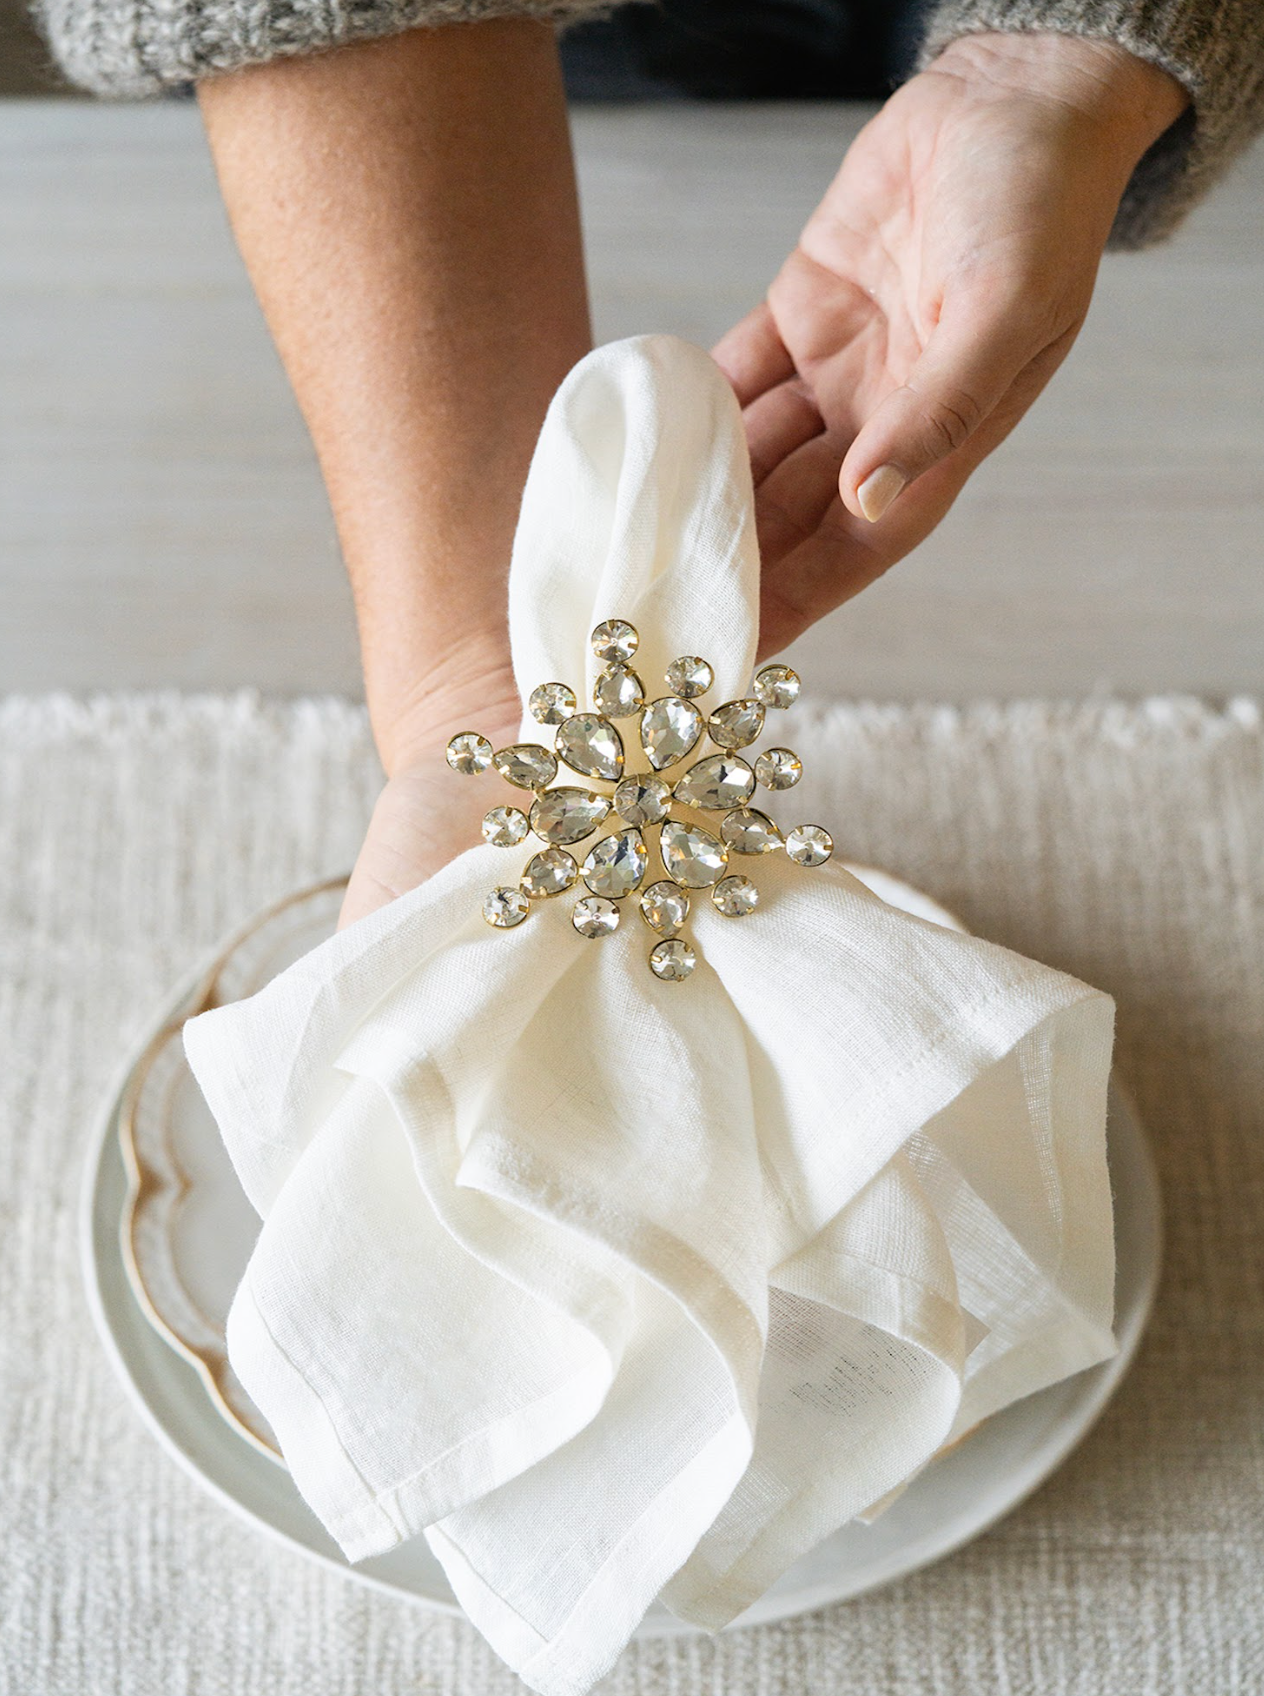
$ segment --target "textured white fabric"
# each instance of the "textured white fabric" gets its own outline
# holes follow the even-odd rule
[[[855,1600],[774,1625],[678,1639],[633,1640],[600,1688],[605,1696],[1257,1696],[1264,1687],[1264,1260],[1258,1249],[1264,1206],[1264,724],[1257,704],[1166,700],[955,707],[847,704],[796,708],[804,813],[833,825],[849,857],[898,870],[988,935],[1107,987],[1119,1001],[1117,1063],[1152,1138],[1167,1199],[1165,1273],[1154,1320],[1121,1391],[1071,1459],[1002,1523],[931,1568]],[[523,1696],[523,1686],[467,1622],[365,1587],[264,1537],[200,1488],[161,1449],[129,1400],[93,1331],[79,1271],[78,1195],[95,1111],[120,1060],[190,966],[269,901],[350,865],[381,779],[362,708],[334,701],[118,696],[0,700],[0,1013],[6,1052],[0,1100],[0,1694],[30,1696]]]
[[[1113,1242],[1103,1129],[1113,1004],[1074,978],[889,908],[841,870],[759,862],[760,913],[736,924],[695,902],[694,935],[704,963],[685,985],[659,984],[626,931],[596,946],[577,939],[562,901],[505,934],[481,923],[480,898],[527,858],[480,846],[422,888],[320,947],[251,1001],[204,1015],[186,1027],[186,1049],[264,1228],[229,1321],[232,1362],[276,1431],[299,1488],[353,1560],[424,1532],[472,1619],[525,1681],[548,1696],[580,1696],[608,1669],[657,1592],[682,1617],[718,1628],[833,1527],[888,1500],[944,1443],[1002,1405],[1112,1353]],[[511,620],[520,685],[582,677],[589,629],[603,617],[629,617],[642,632],[638,668],[651,679],[678,653],[703,652],[717,665],[718,698],[742,692],[755,652],[758,572],[746,457],[735,402],[709,359],[684,344],[656,337],[601,350],[573,372],[551,409],[529,479],[512,567]]]

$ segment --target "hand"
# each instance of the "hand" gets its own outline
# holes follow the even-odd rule
[[[1187,97],[1174,79],[1108,43],[1053,35],[998,34],[963,37],[894,95],[860,135],[762,304],[714,349],[745,410],[764,572],[760,653],[774,653],[905,555],[941,521],[972,470],[1013,428],[1068,352],[1087,313],[1099,261],[1121,197],[1138,158],[1183,110]]]
[[[517,740],[522,708],[508,668],[437,707],[418,706],[407,723],[381,739],[390,774],[376,805],[348,885],[339,920],[339,930],[421,884],[461,852],[480,842],[479,822],[489,808],[506,800],[499,778],[495,786],[454,774],[444,758],[447,741],[461,730],[478,729],[498,748]]]

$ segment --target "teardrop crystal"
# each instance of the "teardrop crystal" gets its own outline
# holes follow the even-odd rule
[[[742,807],[752,794],[755,783],[754,773],[746,761],[728,754],[709,756],[691,767],[674,786],[674,799],[680,803],[705,810],[724,811]]]
[[[558,728],[555,745],[558,756],[570,768],[586,776],[611,780],[618,779],[622,772],[624,755],[623,744],[619,731],[607,718],[594,713],[577,713],[566,719]]]
[[[725,703],[714,711],[708,722],[708,731],[713,741],[726,749],[739,749],[755,741],[763,729],[765,710],[760,700],[748,698]]]
[[[524,870],[520,886],[524,894],[533,899],[548,898],[561,893],[572,886],[578,874],[575,859],[561,848],[547,848],[533,856]]]
[[[724,840],[735,852],[745,855],[762,854],[779,848],[782,843],[782,836],[776,824],[765,814],[755,809],[739,809],[727,815],[721,825],[721,834]]]
[[[664,868],[671,880],[688,888],[704,888],[716,883],[723,874],[727,865],[728,852],[723,842],[708,830],[670,819],[661,827],[660,848]]]
[[[527,790],[537,790],[546,787],[557,774],[557,762],[552,752],[542,746],[534,744],[516,744],[495,752],[493,763],[500,775],[517,787]]]
[[[555,846],[573,844],[591,835],[607,815],[611,804],[607,798],[578,787],[561,786],[546,791],[537,798],[530,811],[530,827],[539,838]]]
[[[643,880],[648,860],[647,850],[639,829],[630,828],[604,837],[589,851],[582,868],[583,880],[593,894],[617,900],[631,893]]]
[[[644,705],[644,690],[640,679],[635,672],[624,666],[615,664],[608,667],[597,677],[593,687],[593,703],[598,712],[612,719],[626,718],[638,711]]]
[[[640,729],[641,744],[655,770],[665,769],[687,756],[701,736],[704,720],[698,708],[683,698],[669,695],[659,698],[647,706],[641,716]]]

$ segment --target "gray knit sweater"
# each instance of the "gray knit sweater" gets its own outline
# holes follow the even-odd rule
[[[1113,246],[1141,246],[1167,234],[1264,123],[1264,0],[941,0],[929,14],[920,63],[926,65],[951,41],[965,34],[989,31],[1051,32],[1109,39],[1174,75],[1190,92],[1193,107],[1148,153],[1133,176],[1113,232]],[[614,0],[36,0],[38,17],[55,58],[70,79],[91,92],[114,98],[151,97],[214,73],[423,26],[512,15],[551,19],[562,25],[609,11]]]

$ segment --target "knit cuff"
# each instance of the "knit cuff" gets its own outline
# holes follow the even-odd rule
[[[201,78],[282,57],[302,55],[352,42],[383,37],[414,28],[518,16],[564,24],[610,11],[609,0],[42,0],[37,21],[64,76],[89,92],[106,98],[137,99],[189,88]]]
[[[1148,151],[1138,165],[1121,202],[1108,245],[1117,248],[1141,248],[1169,235],[1264,124],[1264,0],[943,0],[930,15],[918,67],[925,68],[951,42],[967,34],[997,32],[1056,33],[1108,40],[1174,76],[1189,92],[1193,104]]]

